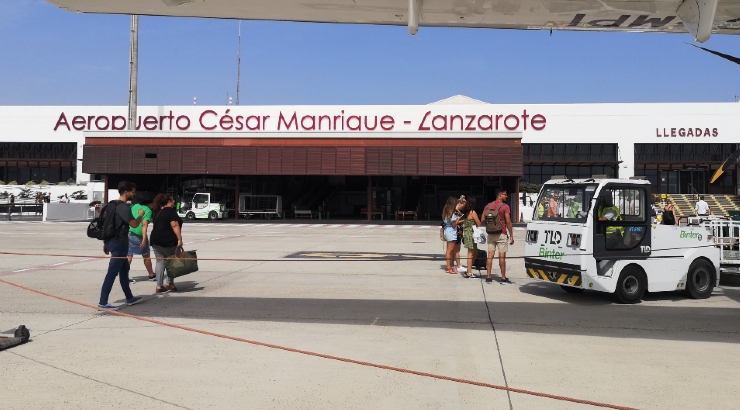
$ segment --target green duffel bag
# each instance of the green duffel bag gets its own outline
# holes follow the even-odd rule
[[[197,255],[195,250],[185,252],[181,250],[172,258],[166,261],[166,266],[167,276],[171,278],[175,278],[189,274],[198,271]]]

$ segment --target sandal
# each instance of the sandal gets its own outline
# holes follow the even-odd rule
[[[451,268],[446,270],[446,273],[451,274],[457,274],[457,272],[455,268]]]
[[[166,289],[168,289],[170,291],[177,291],[178,289],[173,285],[165,285]]]
[[[169,289],[166,287],[157,287],[155,291],[155,293],[164,293],[169,292]]]

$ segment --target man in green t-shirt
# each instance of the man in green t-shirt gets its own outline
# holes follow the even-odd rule
[[[136,202],[131,209],[133,215],[137,215],[140,209],[145,212],[140,225],[136,228],[129,228],[128,239],[129,239],[128,260],[130,265],[134,255],[141,255],[148,274],[149,280],[155,280],[155,274],[153,270],[150,255],[150,249],[147,232],[152,216],[151,206],[153,201],[153,195],[146,193],[142,193],[136,198]]]

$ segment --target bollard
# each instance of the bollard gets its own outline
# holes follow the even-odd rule
[[[282,219],[285,220],[286,218],[286,213],[284,210],[282,213]]]
[[[327,212],[327,216],[326,214],[327,219],[330,219],[330,212]]]
[[[319,210],[318,215],[318,219],[321,220],[322,220],[321,212]]]

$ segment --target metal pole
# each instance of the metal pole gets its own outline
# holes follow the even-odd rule
[[[367,199],[367,220],[370,221],[372,220],[372,177],[368,175]]]
[[[241,46],[241,21],[239,21],[238,35],[238,39],[237,62],[237,73],[236,96],[236,106],[240,105],[240,76],[241,68],[240,70],[241,62],[240,56]]]
[[[239,175],[235,175],[235,206],[234,213],[235,211],[234,219],[237,220],[239,219],[239,197],[240,193],[239,190],[240,180]]]
[[[130,44],[129,80],[128,118],[128,130],[135,130],[137,123],[137,91],[138,87],[137,83],[138,71],[138,15],[131,15]]]

